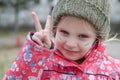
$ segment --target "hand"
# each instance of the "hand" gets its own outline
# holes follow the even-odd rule
[[[33,40],[39,44],[41,46],[43,46],[49,49],[51,46],[50,32],[51,16],[48,16],[47,19],[45,27],[45,29],[42,29],[42,27],[40,23],[36,13],[34,12],[32,12],[32,17],[34,21],[36,31],[32,37],[32,41]]]

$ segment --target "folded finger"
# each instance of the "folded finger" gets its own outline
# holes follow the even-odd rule
[[[34,35],[32,36],[32,40],[33,40],[41,46],[43,46],[43,44],[39,38]]]

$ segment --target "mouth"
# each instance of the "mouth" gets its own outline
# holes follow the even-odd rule
[[[72,53],[78,53],[80,51],[76,50],[72,50],[64,49],[66,51]]]

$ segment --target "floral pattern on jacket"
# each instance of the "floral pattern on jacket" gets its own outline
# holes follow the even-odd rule
[[[57,49],[49,50],[36,44],[36,43],[31,40],[29,35],[28,35],[24,44],[18,55],[13,63],[11,67],[6,73],[3,80],[120,80],[120,61],[111,57],[107,56],[104,52],[105,50],[105,48],[101,42],[99,41],[93,50],[89,52],[89,53],[85,60],[80,64],[70,60],[67,60]]]

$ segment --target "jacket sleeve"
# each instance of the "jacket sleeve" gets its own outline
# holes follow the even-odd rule
[[[30,33],[29,33],[26,39],[24,44],[23,45],[23,46],[19,52],[16,58],[12,64],[11,67],[6,73],[3,79],[4,80],[35,80],[39,78],[40,78],[42,71],[42,65],[44,64],[46,57],[46,56],[49,51],[47,51],[43,50],[43,48],[35,43],[35,42],[31,40],[30,35]]]

